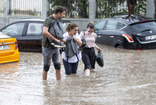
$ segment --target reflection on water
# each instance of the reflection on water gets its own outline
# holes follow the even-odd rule
[[[16,77],[15,74],[18,74],[17,77],[19,76],[19,62],[9,63],[8,64],[2,64],[0,65],[0,73],[3,74],[6,79],[13,79],[14,77],[12,77],[12,76],[15,76],[16,79]],[[3,78],[3,76],[1,78]],[[11,77],[10,77],[11,76]]]
[[[110,47],[99,45],[102,49],[104,60],[105,66],[102,68],[96,64],[96,68],[95,72],[92,72],[90,77],[85,77],[83,74],[83,65],[81,59],[78,68],[78,73],[75,75],[67,76],[65,75],[63,65],[62,66],[61,75],[62,73],[62,81],[55,81],[55,71],[52,65],[48,75],[48,81],[42,81],[42,67],[43,69],[42,54],[40,53],[30,53],[20,52],[20,61],[18,62],[0,65],[0,105],[46,105],[132,105],[136,104],[143,105],[156,105],[156,65],[155,67],[156,61],[156,50],[140,50],[142,51],[117,49]]]
[[[0,65],[0,82],[1,88],[5,89],[9,87],[4,87],[9,84],[11,85],[14,84],[14,80],[17,80],[20,75],[19,68],[18,69],[19,65],[19,62],[15,62],[17,63],[13,63]]]

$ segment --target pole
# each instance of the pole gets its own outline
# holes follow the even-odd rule
[[[89,0],[89,20],[93,22],[93,24],[96,16],[96,0]]]
[[[153,0],[147,0],[147,4],[146,9],[147,9],[146,16],[149,17],[154,18],[155,14],[155,1]]]
[[[7,25],[7,0],[4,0],[4,4],[3,2],[4,6],[4,24],[2,25]]]
[[[42,0],[42,18],[46,18],[47,16],[47,12],[49,11],[50,7],[50,5],[49,0]]]

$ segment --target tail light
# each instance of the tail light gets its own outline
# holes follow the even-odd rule
[[[18,47],[18,42],[16,40],[15,45],[15,51]]]
[[[135,49],[138,50],[142,50],[142,48],[137,48],[139,49]]]
[[[129,43],[133,43],[134,41],[130,36],[126,34],[123,34],[121,35],[127,39]]]

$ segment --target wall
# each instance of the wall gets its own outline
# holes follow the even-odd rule
[[[69,20],[73,23],[75,23],[79,26],[79,30],[81,30],[81,31],[86,29],[87,25],[90,20],[88,19],[83,18],[81,19],[67,18],[62,19],[65,20]]]
[[[79,27],[80,31],[85,30],[87,26],[87,25],[90,20],[86,18],[85,20],[85,18],[81,19],[67,18],[63,18],[63,20],[69,20],[73,23],[76,23]],[[24,19],[45,19],[45,18],[34,16],[8,16],[7,21],[8,24],[12,22]],[[0,27],[1,29],[4,25],[4,18],[2,17],[0,17]],[[97,18],[96,20],[98,20]]]

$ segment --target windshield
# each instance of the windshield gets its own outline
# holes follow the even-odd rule
[[[136,24],[132,25],[132,28],[135,33],[141,33],[147,31],[152,31],[156,32],[156,22],[152,21],[154,22],[149,22]]]

